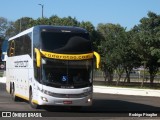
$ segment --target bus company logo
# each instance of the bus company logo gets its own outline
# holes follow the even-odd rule
[[[51,58],[65,60],[80,60],[93,58],[93,53],[81,54],[76,54],[78,55],[74,54],[76,55],[68,54],[61,54],[53,53],[42,51],[41,50],[42,55],[48,58]]]

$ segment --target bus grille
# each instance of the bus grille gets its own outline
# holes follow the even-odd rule
[[[62,98],[80,98],[85,97],[91,94],[91,92],[87,92],[78,94],[66,94],[54,93],[46,91],[44,91],[42,92],[53,97]]]

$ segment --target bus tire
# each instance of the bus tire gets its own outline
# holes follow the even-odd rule
[[[12,100],[16,102],[17,100],[18,102],[18,98],[15,94],[15,87],[13,82],[10,89],[11,89],[11,92]]]
[[[12,83],[10,83],[10,92],[8,93],[12,94]]]
[[[29,96],[29,102],[31,107],[35,109],[38,109],[39,107],[40,106],[32,102],[33,98],[32,89],[30,89]]]

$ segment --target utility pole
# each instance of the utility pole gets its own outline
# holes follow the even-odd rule
[[[40,4],[37,5],[40,5],[42,8],[42,20],[43,18],[43,9],[44,5]]]
[[[22,22],[21,24],[22,20],[21,22],[22,18],[20,18],[20,25],[19,32],[21,32],[21,28],[22,24]]]

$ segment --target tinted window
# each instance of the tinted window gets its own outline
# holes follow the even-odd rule
[[[13,40],[9,41],[9,43],[8,56],[15,56],[28,54],[31,55],[31,34],[27,34],[23,36],[21,36]]]
[[[88,60],[78,61],[71,61],[61,60],[47,59],[43,59],[42,68],[42,79],[43,83],[49,86],[58,87],[73,86],[73,88],[77,88],[86,87],[90,86],[92,83],[92,59]]]
[[[65,33],[61,32],[43,32],[41,33],[42,41],[42,49],[44,50],[51,51],[59,53],[83,53],[90,52],[92,51],[91,40],[90,42],[88,33],[72,33],[66,32],[68,33],[64,32]]]
[[[7,53],[8,56],[10,57],[15,55],[15,44],[14,40],[10,40],[12,41],[9,41],[9,45]]]

